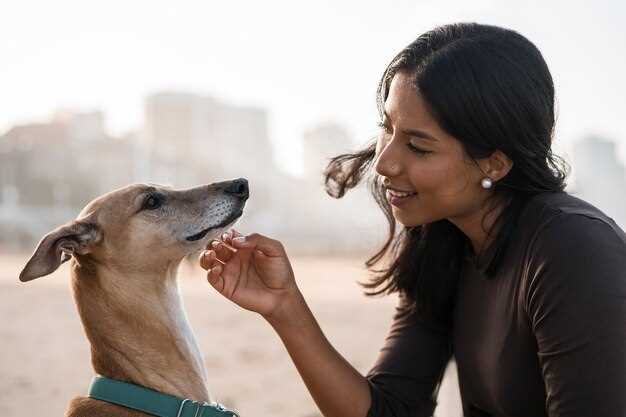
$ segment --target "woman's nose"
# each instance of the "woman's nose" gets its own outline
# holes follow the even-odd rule
[[[378,156],[375,163],[375,169],[378,174],[382,176],[390,177],[398,175],[399,167],[399,163],[390,151],[391,151],[389,143],[385,146],[379,150]]]

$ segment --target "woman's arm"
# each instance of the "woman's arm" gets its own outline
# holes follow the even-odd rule
[[[432,417],[437,404],[437,396],[445,369],[452,355],[452,346],[450,342],[450,329],[428,323],[418,317],[416,313],[402,314],[410,301],[401,294],[388,335],[375,363],[366,376],[369,382],[372,401],[368,417],[388,416],[401,417]]]
[[[323,415],[327,417],[365,417],[370,407],[370,394],[367,380],[336,351],[326,338],[300,292],[295,296],[286,302],[280,312],[267,319],[279,335],[312,397]]]
[[[216,290],[243,308],[260,313],[278,333],[311,395],[325,417],[413,417],[431,416],[435,405],[434,394],[451,354],[448,333],[425,325],[412,314],[395,316],[386,342],[375,365],[365,378],[353,368],[328,342],[296,285],[291,265],[281,243],[258,234],[252,234],[243,241],[226,237],[226,241],[239,251],[233,253],[217,245],[214,250],[201,257],[202,268],[209,269],[208,280]],[[219,259],[226,262],[222,267],[215,261],[216,252]]]

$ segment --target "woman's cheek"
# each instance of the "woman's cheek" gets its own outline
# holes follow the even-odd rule
[[[418,193],[427,192],[430,190],[439,188],[441,181],[441,173],[436,168],[424,166],[424,162],[414,162],[410,177],[411,177],[411,182],[414,188]]]

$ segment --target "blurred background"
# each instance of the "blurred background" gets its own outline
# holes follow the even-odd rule
[[[321,175],[330,157],[365,146],[377,134],[376,86],[390,59],[420,34],[440,24],[469,20],[517,29],[539,47],[551,70],[557,93],[558,118],[553,150],[573,166],[567,191],[596,205],[625,229],[626,223],[626,78],[626,6],[617,0],[583,1],[411,1],[371,2],[318,0],[297,2],[117,1],[100,2],[61,0],[50,2],[23,0],[0,4],[0,304],[0,399],[23,398],[33,405],[27,411],[59,416],[72,396],[84,393],[90,378],[89,350],[69,292],[66,265],[43,283],[17,284],[17,275],[42,235],[71,219],[94,197],[133,182],[149,182],[184,187],[243,177],[250,181],[251,197],[238,231],[263,233],[282,241],[293,258],[298,278],[322,325],[340,352],[364,373],[372,364],[386,334],[395,301],[393,297],[366,299],[356,282],[369,278],[363,263],[384,242],[387,232],[386,220],[363,185],[337,201],[325,194]],[[200,270],[187,264],[183,282],[190,318],[207,354],[205,358],[219,398],[248,415],[319,416],[279,340],[256,318],[213,295]],[[438,416],[461,416],[453,362],[439,397]],[[3,416],[27,415],[19,401],[0,401]],[[233,342],[226,351],[211,341],[215,332]]]

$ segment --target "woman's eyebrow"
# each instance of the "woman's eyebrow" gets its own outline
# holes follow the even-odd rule
[[[422,130],[416,129],[403,129],[402,131],[405,135],[412,136],[429,140],[436,142],[438,142],[438,139],[426,132]],[[384,115],[384,116],[387,120],[391,121],[391,119],[386,111],[385,110]]]

